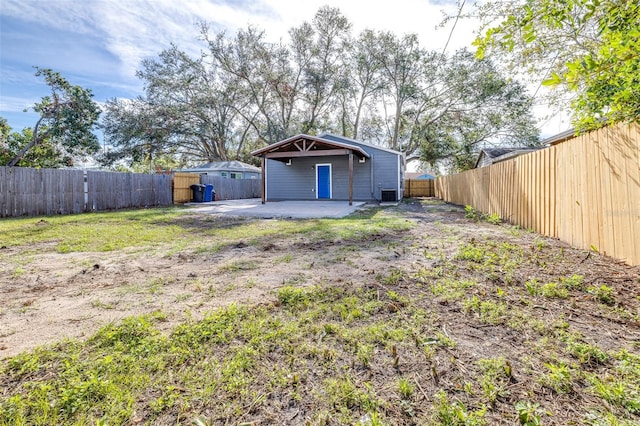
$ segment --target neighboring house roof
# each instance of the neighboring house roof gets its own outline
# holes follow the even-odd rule
[[[576,133],[576,129],[570,129],[565,131],[564,131],[541,141],[541,145],[542,144],[546,146],[553,145],[566,141],[575,137]]]
[[[246,163],[234,160],[233,161],[229,161],[211,162],[204,164],[198,166],[193,168],[182,170],[185,172],[202,172],[219,171],[240,172],[261,173],[261,169]]]
[[[284,158],[287,152],[294,153],[310,152],[311,150],[320,151],[334,149],[347,149],[352,151],[361,157],[370,158],[370,155],[359,146],[308,135],[304,134],[300,134],[251,152],[252,156],[268,156],[276,153],[283,154],[278,156]]]
[[[475,164],[474,168],[482,167],[482,165],[488,165],[514,158],[521,155],[542,149],[545,147],[530,147],[522,148],[524,147],[506,148],[490,148],[482,149]]]
[[[409,172],[405,173],[405,178],[408,179],[415,179],[422,180],[435,179],[435,176],[427,173],[419,172]]]

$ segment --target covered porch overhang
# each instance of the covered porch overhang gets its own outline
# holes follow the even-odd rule
[[[360,147],[355,145],[346,144],[309,135],[301,134],[270,145],[261,149],[253,151],[252,155],[261,157],[261,169],[262,173],[261,186],[262,203],[266,203],[266,172],[265,163],[267,159],[270,159],[287,163],[293,158],[308,157],[335,156],[348,156],[349,184],[349,205],[353,204],[353,159],[355,155],[360,159],[370,158],[370,155]]]

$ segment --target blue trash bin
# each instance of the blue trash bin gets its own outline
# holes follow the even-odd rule
[[[213,201],[213,193],[214,195],[213,189],[213,185],[207,184],[206,183],[204,193],[204,197],[203,201],[205,202],[209,202]]]

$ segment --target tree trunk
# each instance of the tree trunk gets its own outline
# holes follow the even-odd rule
[[[43,117],[41,117],[36,124],[34,130],[33,135],[33,139],[19,151],[17,155],[6,165],[10,167],[14,167],[24,156],[32,147],[40,143],[46,136],[46,131],[42,138],[38,138],[38,130],[41,123]]]

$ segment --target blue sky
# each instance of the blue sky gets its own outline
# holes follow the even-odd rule
[[[451,28],[435,29],[445,12],[456,12],[456,2],[451,0],[398,0],[381,2],[360,0],[0,0],[0,113],[14,130],[35,125],[36,114],[21,112],[48,93],[47,88],[34,74],[34,66],[52,69],[59,72],[72,83],[91,89],[99,103],[115,97],[133,98],[140,94],[143,86],[135,74],[142,59],[156,56],[172,42],[183,50],[196,52],[199,48],[197,23],[206,21],[212,30],[226,30],[231,33],[250,24],[263,28],[273,41],[287,38],[287,30],[312,17],[321,5],[337,6],[353,24],[355,33],[367,28],[392,31],[397,34],[417,33],[424,47],[442,50]],[[454,32],[448,51],[469,45],[473,38],[473,23],[461,22]]]

